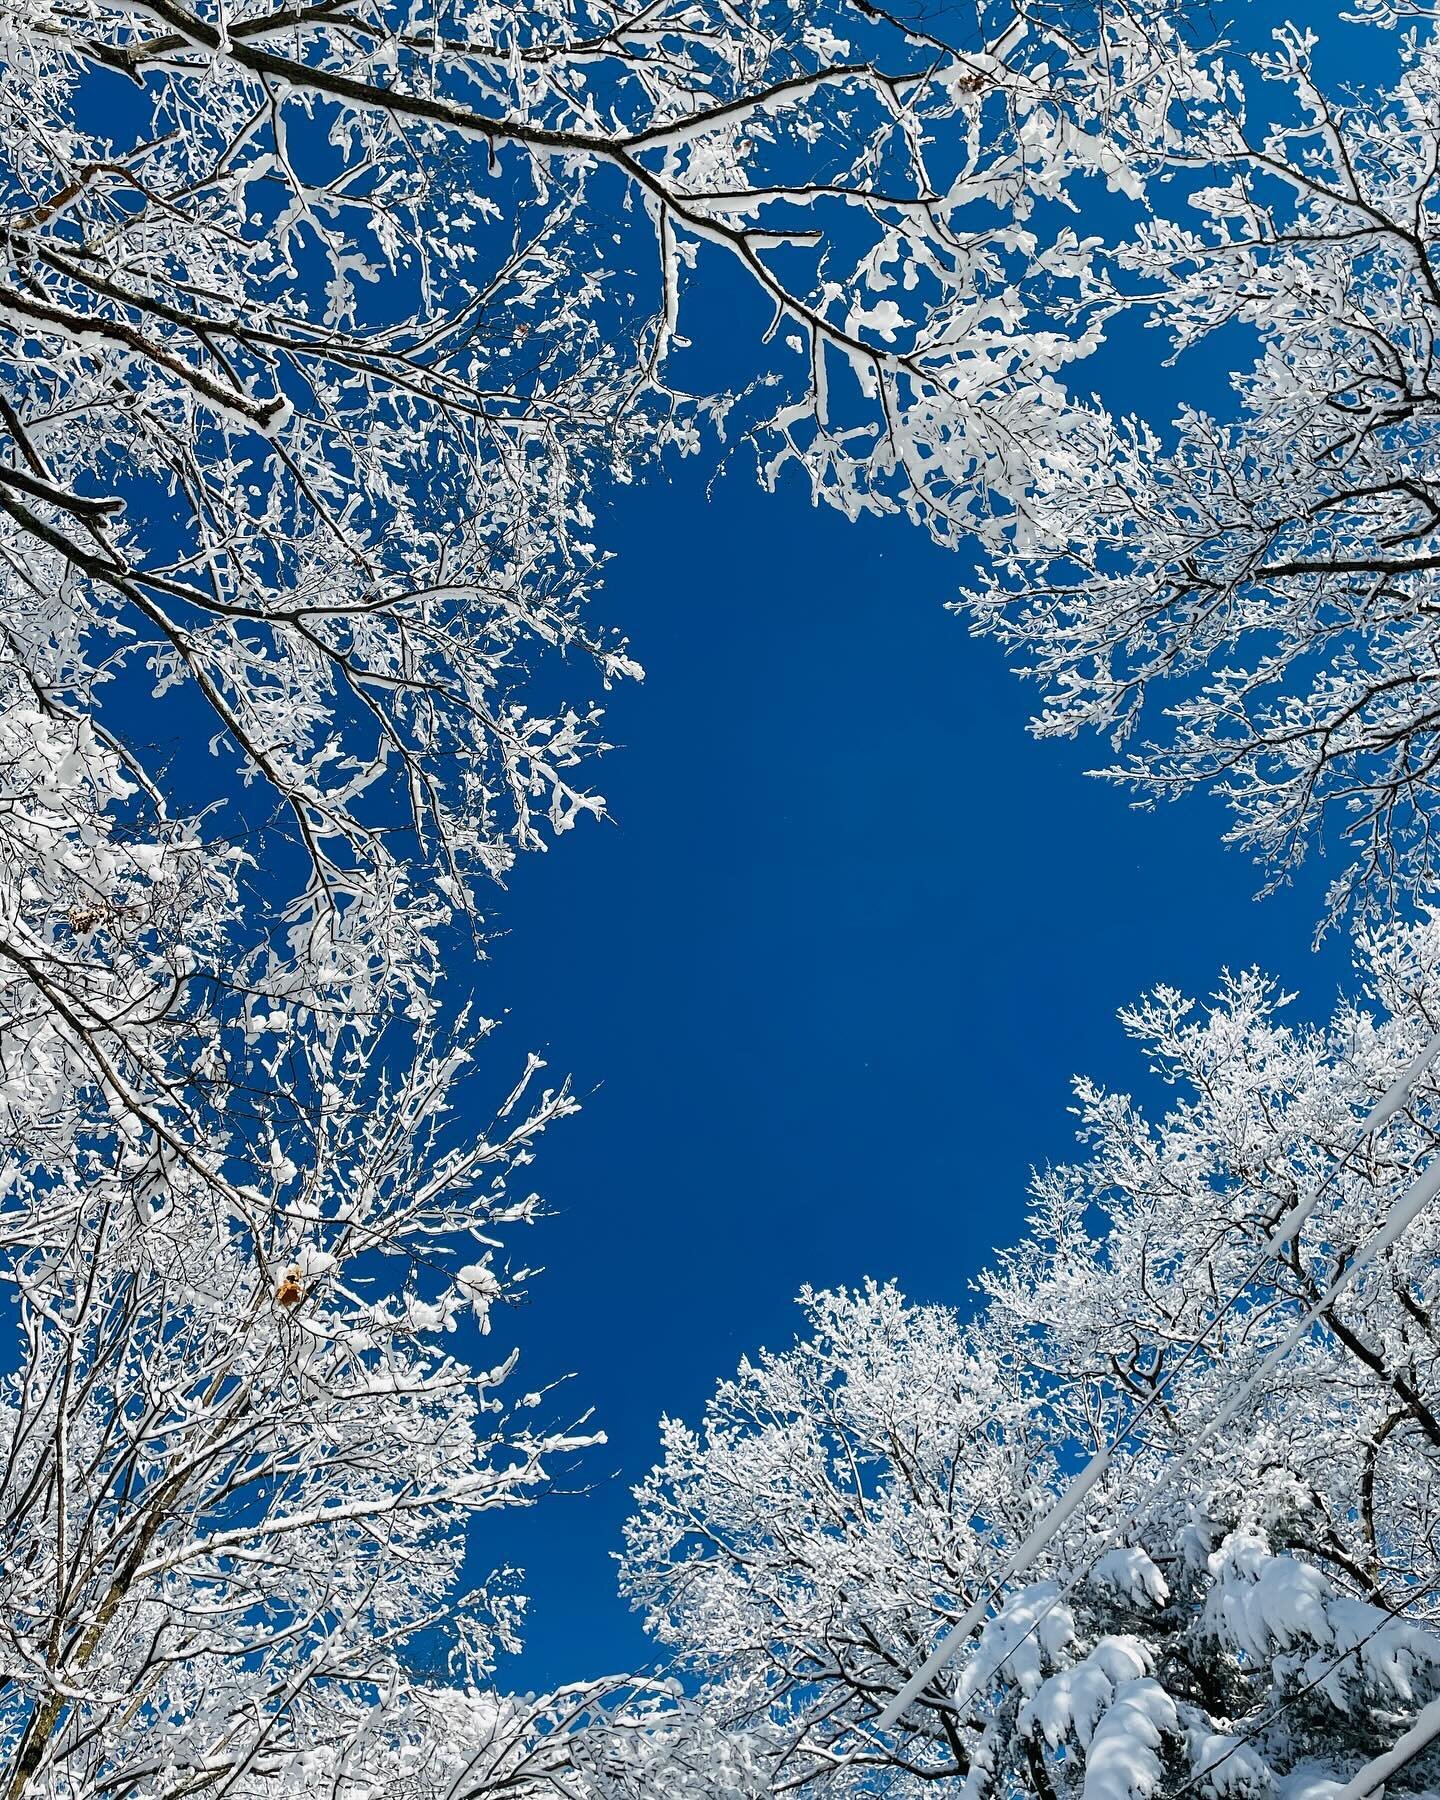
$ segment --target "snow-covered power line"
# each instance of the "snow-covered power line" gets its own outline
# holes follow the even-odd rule
[[[999,1594],[1057,1535],[1216,1325],[1232,1311],[1259,1269],[1298,1230],[1323,1195],[1369,1139],[1404,1106],[1417,1081],[1440,1054],[1440,1033],[1436,1033],[1409,1062],[1368,1114],[1351,1149],[1310,1195],[1284,1215],[1269,1238],[1263,1258],[1216,1312],[1169,1373],[1065,1489],[1050,1510],[1008,1560],[1003,1570],[981,1593],[879,1715],[875,1729],[888,1731],[961,1649]],[[1198,1435],[1143,1502],[1106,1535],[1106,1547],[1117,1533],[1144,1517],[1172,1479],[1188,1465],[1200,1447],[1225,1426],[1268,1373],[1283,1360],[1356,1275],[1399,1238],[1440,1189],[1440,1158],[1436,1158],[1414,1179],[1378,1229]],[[1058,1592],[1045,1613],[1059,1603]]]
[[[1386,1752],[1364,1765],[1350,1781],[1331,1796],[1331,1800],[1369,1800],[1380,1792],[1389,1779],[1440,1738],[1440,1698],[1430,1702],[1420,1711],[1413,1726]]]

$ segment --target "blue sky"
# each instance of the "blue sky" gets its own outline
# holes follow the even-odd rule
[[[619,749],[602,770],[616,824],[576,831],[547,856],[525,858],[499,913],[507,929],[479,978],[483,1006],[512,1009],[495,1054],[536,1046],[589,1093],[584,1111],[544,1143],[535,1174],[556,1215],[540,1228],[531,1305],[499,1324],[522,1344],[521,1385],[574,1369],[573,1404],[592,1404],[611,1441],[583,1465],[593,1489],[477,1530],[477,1561],[523,1561],[534,1600],[527,1652],[501,1679],[534,1688],[654,1655],[616,1595],[612,1562],[631,1484],[654,1461],[661,1412],[698,1420],[707,1392],[748,1350],[790,1341],[798,1286],[894,1276],[912,1297],[963,1305],[975,1270],[1022,1229],[1028,1168],[1071,1153],[1068,1078],[1080,1071],[1146,1093],[1145,1069],[1114,1020],[1115,1009],[1161,980],[1204,996],[1222,967],[1260,963],[1303,994],[1296,1011],[1323,1017],[1347,973],[1343,940],[1310,953],[1323,864],[1296,889],[1257,905],[1255,868],[1218,842],[1225,815],[1206,799],[1139,814],[1122,793],[1083,776],[1099,746],[1035,743],[1024,730],[1030,691],[945,607],[964,567],[900,521],[854,524],[812,508],[796,486],[769,498],[737,472],[705,499],[703,467],[690,463],[615,496],[602,530],[617,552],[606,612],[631,633],[649,680],[614,697],[610,720]]]

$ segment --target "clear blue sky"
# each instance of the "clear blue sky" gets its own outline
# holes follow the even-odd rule
[[[526,859],[501,910],[508,930],[479,981],[485,1008],[510,1007],[509,1049],[538,1048],[593,1095],[542,1147],[536,1181],[557,1212],[538,1232],[543,1274],[528,1308],[499,1322],[522,1343],[521,1385],[571,1369],[574,1405],[593,1403],[611,1441],[585,1464],[594,1488],[477,1532],[477,1557],[523,1561],[534,1602],[527,1653],[501,1679],[534,1688],[653,1655],[616,1595],[612,1561],[631,1483],[654,1461],[661,1411],[697,1420],[712,1383],[755,1346],[789,1341],[798,1286],[894,1276],[913,1297],[964,1304],[976,1268],[1021,1230],[1028,1168],[1069,1155],[1068,1079],[1081,1070],[1144,1092],[1145,1070],[1113,1019],[1116,1008],[1160,980],[1206,995],[1223,965],[1262,964],[1303,992],[1299,1010],[1323,1015],[1347,973],[1343,942],[1309,952],[1322,868],[1300,890],[1256,905],[1253,866],[1219,846],[1220,808],[1198,800],[1146,815],[1084,772],[1098,746],[1035,743],[1024,731],[1029,691],[944,608],[963,568],[899,520],[851,526],[790,490],[772,499],[736,474],[706,504],[703,468],[691,463],[614,498],[602,534],[619,552],[605,610],[631,633],[649,681],[614,697],[611,732],[623,746],[601,770],[617,824],[575,832],[549,855]]]

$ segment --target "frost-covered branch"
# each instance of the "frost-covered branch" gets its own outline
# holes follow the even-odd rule
[[[1314,72],[1314,37],[1287,27],[1268,55],[1229,59],[1220,103],[1201,108],[1163,150],[1190,219],[1159,212],[1101,269],[1084,302],[1091,315],[1160,327],[1183,353],[1224,331],[1226,343],[1256,342],[1259,356],[1234,382],[1238,405],[1186,406],[1175,427],[1093,414],[1090,456],[1037,507],[1049,515],[1034,552],[988,573],[970,600],[978,625],[1017,651],[1046,694],[1034,729],[1046,735],[1100,729],[1121,754],[1106,772],[1150,801],[1212,786],[1232,805],[1231,834],[1279,881],[1315,846],[1341,858],[1328,903],[1331,918],[1355,904],[1380,916],[1428,894],[1435,878],[1437,493],[1433,473],[1437,398],[1433,348],[1440,293],[1435,257],[1437,44],[1429,27],[1414,39],[1368,47],[1401,65],[1389,88],[1327,92]]]

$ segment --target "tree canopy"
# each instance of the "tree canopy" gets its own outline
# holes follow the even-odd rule
[[[1295,1793],[1313,1763],[1333,1789],[1430,1717],[1434,1672],[1432,1068],[1435,1029],[1431,858],[1434,233],[1437,59],[1425,13],[1365,7],[1398,67],[1387,91],[1328,96],[1302,30],[1256,52],[1165,3],[1000,5],[934,19],[860,0],[400,6],[381,0],[2,0],[0,46],[0,1275],[15,1303],[0,1400],[0,1791],[7,1800],[179,1800],[188,1794],[733,1799],[799,1787],[916,1792]],[[576,1104],[533,1054],[499,1074],[470,970],[513,860],[603,812],[604,690],[641,674],[625,636],[599,619],[605,491],[665,455],[739,461],[846,514],[893,515],[986,559],[962,605],[1045,683],[1040,730],[1117,732],[1144,793],[1218,784],[1237,808],[1236,834],[1281,876],[1335,814],[1349,848],[1330,913],[1357,915],[1369,994],[1321,1032],[1286,1027],[1263,980],[1241,976],[1200,1022],[1168,991],[1125,1016],[1182,1097],[1161,1122],[1082,1084],[1086,1161],[1039,1177],[1032,1235],[1000,1262],[974,1320],[907,1306],[890,1287],[805,1295],[811,1337],[723,1386],[701,1435],[672,1423],[630,1533],[625,1581],[699,1684],[585,1674],[553,1695],[506,1697],[496,1671],[524,1602],[507,1572],[470,1584],[470,1528],[482,1512],[532,1502],[599,1432],[485,1352],[493,1318],[529,1279],[509,1247],[542,1205],[528,1184],[537,1138]],[[1142,316],[1182,347],[1237,326],[1257,347],[1232,415],[1191,407],[1171,432],[1074,392],[1074,367]],[[1132,747],[1140,707],[1162,675],[1179,681],[1169,737]]]

